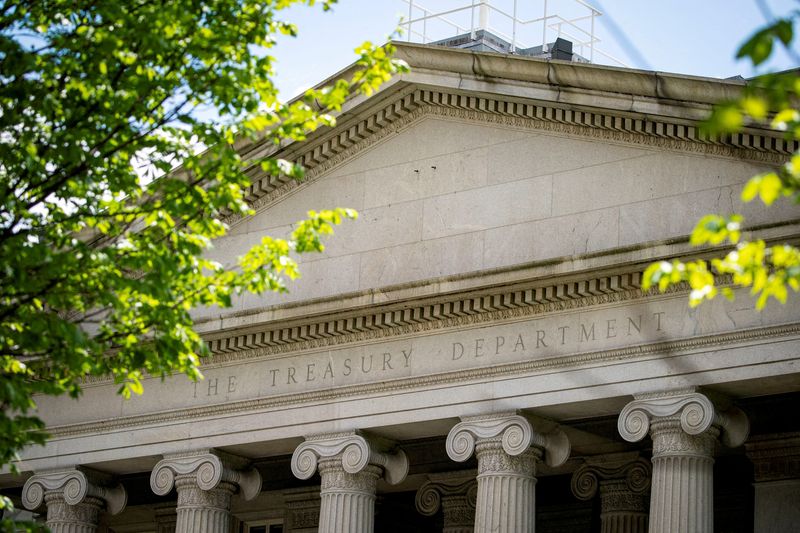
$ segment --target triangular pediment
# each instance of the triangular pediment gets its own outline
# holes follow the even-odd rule
[[[536,155],[536,164],[544,172],[565,170],[565,155],[588,162],[616,158],[596,146],[618,146],[613,152],[630,154],[637,150],[718,156],[778,165],[793,148],[778,138],[745,133],[731,139],[712,141],[700,137],[696,125],[643,116],[636,118],[621,115],[616,111],[574,109],[553,103],[533,101],[522,103],[501,98],[477,97],[444,91],[406,89],[375,108],[360,113],[352,112],[355,118],[341,117],[338,127],[317,134],[304,143],[296,143],[274,155],[301,163],[307,168],[307,178],[301,182],[256,174],[246,196],[258,211],[279,204],[282,198],[325,176],[341,175],[406,162],[421,161],[447,153],[453,154],[489,148],[501,158],[504,149],[509,149],[508,161],[527,165],[530,148],[517,152],[517,146],[506,142],[528,138],[532,135],[566,137],[572,140],[575,153],[564,152],[565,143],[558,141],[555,148],[542,145]],[[242,221],[233,216],[229,221],[234,227]]]
[[[215,243],[214,258],[228,264],[265,235],[286,236],[308,210],[350,206],[360,212],[359,220],[343,224],[329,241],[326,253],[301,258],[303,278],[290,284],[290,294],[242,298],[240,309],[372,291],[377,289],[590,254],[688,234],[699,215],[714,211],[731,212],[739,207],[733,189],[762,168],[760,164],[735,159],[732,154],[709,157],[708,153],[677,150],[660,144],[609,139],[604,129],[592,136],[587,128],[566,131],[562,124],[552,128],[542,121],[512,118],[502,121],[491,113],[457,113],[440,107],[422,106],[332,157],[327,165],[316,165],[305,181],[288,184],[260,206],[256,215],[235,224],[229,235]]]

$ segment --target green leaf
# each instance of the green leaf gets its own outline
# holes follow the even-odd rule
[[[762,176],[759,187],[759,196],[764,203],[769,206],[777,199],[781,192],[782,186],[780,178],[774,173],[769,173]]]

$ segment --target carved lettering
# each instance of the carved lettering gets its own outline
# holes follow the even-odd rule
[[[589,331],[586,330],[585,326],[582,322],[581,327],[581,331],[580,342],[584,342],[590,340],[588,335],[591,335],[591,340],[595,340],[595,325],[593,322]]]
[[[461,343],[457,342],[453,342],[453,351],[452,360],[456,360],[460,359],[463,355],[464,351],[464,347]],[[457,348],[455,347],[458,347],[458,356],[456,353]]]
[[[476,358],[480,357],[484,355],[483,350],[483,346],[484,340],[485,339],[481,338],[475,340],[475,356]]]
[[[564,345],[565,343],[566,330],[569,329],[569,326],[561,326],[557,328],[560,332],[561,334],[561,345]]]
[[[497,355],[500,353],[500,349],[505,343],[505,337],[501,336],[498,336],[494,339],[496,340],[496,344],[495,355]]]
[[[544,348],[548,347],[548,346],[545,341],[545,331],[543,330],[537,330],[537,341],[536,346],[537,350],[541,346],[546,347]]]
[[[634,322],[632,317],[627,317],[628,323],[627,336],[631,336],[631,327],[635,328],[637,333],[641,334],[642,315],[638,315],[638,322]]]
[[[370,354],[369,359],[369,368],[366,368],[366,360],[365,356],[361,356],[361,369],[363,373],[367,373],[371,372],[372,368],[373,360],[373,356],[374,355]]]
[[[617,336],[616,329],[616,319],[609,319],[605,322],[607,323],[607,328],[606,338],[614,338]]]
[[[661,331],[662,329],[662,325],[661,320],[662,316],[666,313],[662,312],[654,312],[653,315],[656,319],[657,320],[657,324],[656,331]]]
[[[404,368],[408,368],[410,363],[410,359],[413,351],[413,349],[409,349],[407,353],[406,350],[402,350],[402,353],[405,361]]]
[[[523,339],[521,334],[519,334],[513,350],[515,352],[517,352],[518,348],[521,348],[524,352],[525,348],[523,340]]]
[[[257,372],[264,377],[264,386],[276,390],[297,390],[353,384],[363,376],[373,379],[392,379],[410,375],[414,376],[484,365],[522,361],[539,358],[566,356],[588,349],[614,349],[632,343],[625,338],[644,336],[648,343],[664,335],[663,331],[670,326],[666,311],[645,311],[640,307],[641,312],[607,311],[538,319],[520,323],[491,324],[481,327],[478,334],[444,332],[441,338],[437,334],[416,338],[403,348],[391,343],[378,342],[363,349],[374,352],[355,356],[347,346],[316,354],[300,354],[287,360],[281,367],[267,361],[268,367]],[[211,375],[207,375],[206,384],[193,383],[189,394],[198,401],[223,401],[239,394],[249,394],[250,382],[241,380],[241,373],[214,375],[212,370]],[[412,354],[416,351],[421,352],[419,358],[412,361]]]

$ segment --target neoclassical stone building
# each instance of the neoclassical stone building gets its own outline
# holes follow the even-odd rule
[[[39,408],[53,435],[48,445],[25,450],[20,475],[0,475],[2,491],[46,518],[54,531],[303,533],[312,532],[644,532],[685,533],[794,531],[800,520],[800,310],[797,299],[757,312],[745,291],[690,310],[685,290],[661,294],[641,292],[640,273],[655,259],[695,255],[686,238],[699,216],[709,212],[739,212],[768,241],[798,241],[798,207],[786,204],[768,208],[738,202],[740,187],[753,173],[784,162],[795,147],[774,132],[753,128],[725,140],[702,139],[697,127],[715,101],[737,94],[738,82],[400,43],[397,54],[413,67],[369,98],[353,98],[342,112],[337,127],[282,147],[276,155],[305,164],[309,177],[299,183],[254,173],[248,196],[258,213],[252,218],[229,221],[233,231],[214,248],[215,259],[228,263],[264,234],[281,235],[310,208],[354,207],[361,218],[340,228],[324,255],[302,259],[303,277],[288,294],[241,298],[232,310],[197,310],[198,324],[215,354],[203,367],[206,380],[194,384],[183,377],[145,382],[145,395],[125,402],[110,381],[89,382],[80,402],[42,397]],[[271,145],[242,146],[245,156],[274,150]]]

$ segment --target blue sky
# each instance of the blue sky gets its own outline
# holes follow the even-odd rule
[[[599,49],[623,60],[632,67],[712,77],[750,76],[755,73],[747,62],[734,60],[736,49],[754,30],[766,22],[762,11],[754,0],[585,0],[604,13],[596,22],[595,33],[601,40]],[[318,7],[294,7],[282,17],[298,24],[300,34],[297,38],[282,37],[271,53],[277,57],[278,84],[284,98],[290,97],[343,68],[356,59],[352,50],[363,41],[383,42],[397,26],[400,16],[407,15],[408,7],[402,0],[340,0],[333,10],[326,13]],[[778,17],[800,7],[798,0],[762,0],[761,4]],[[469,4],[470,0],[416,0],[433,11]],[[573,0],[548,0],[549,12],[562,13],[567,17],[575,7]],[[541,12],[542,0],[518,0],[518,8],[523,15]],[[767,68],[784,69],[799,66],[786,53],[779,53]],[[535,45],[541,43],[541,27],[517,33],[522,42]],[[493,4],[510,11],[511,0],[492,0]],[[501,25],[497,15],[490,15],[490,25]],[[637,53],[630,53],[626,40],[634,47]]]

